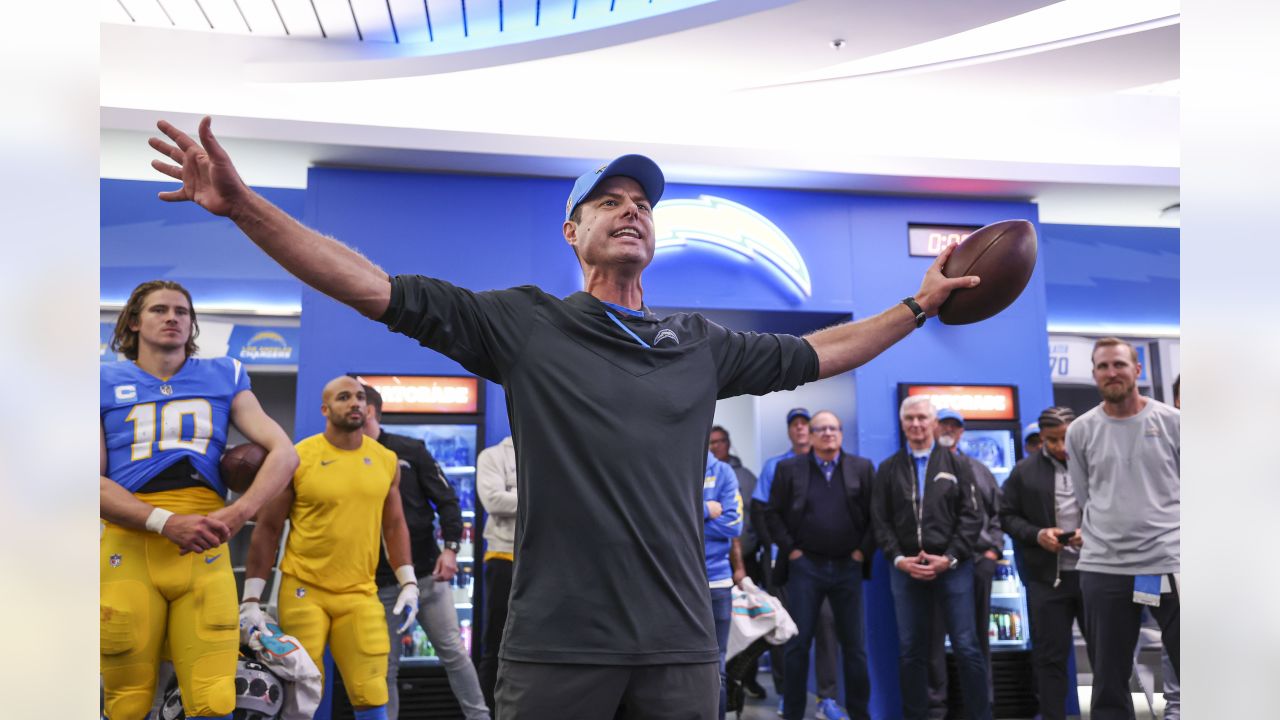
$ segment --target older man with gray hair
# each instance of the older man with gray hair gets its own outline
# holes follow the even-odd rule
[[[876,475],[872,500],[872,523],[878,544],[893,565],[890,574],[900,646],[900,679],[904,720],[925,720],[928,712],[928,662],[935,603],[942,604],[944,620],[959,667],[966,719],[988,720],[992,717],[988,693],[986,661],[978,644],[974,622],[973,574],[973,548],[984,519],[973,499],[975,477],[968,463],[934,441],[938,413],[927,396],[909,396],[900,406],[900,419],[907,446],[882,462]]]

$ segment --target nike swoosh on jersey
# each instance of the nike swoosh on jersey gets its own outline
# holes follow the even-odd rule
[[[335,460],[330,459],[332,460],[321,460],[320,463],[321,466],[326,466],[335,462],[337,461]]]
[[[213,556],[208,556],[203,559],[206,564],[211,564],[223,555],[220,553]]]

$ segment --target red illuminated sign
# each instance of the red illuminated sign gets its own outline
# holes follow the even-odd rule
[[[357,375],[357,379],[377,390],[383,398],[383,413],[452,414],[473,414],[478,412],[478,379],[474,377],[436,376],[389,376]]]
[[[950,408],[961,414],[967,420],[1016,420],[1015,391],[1014,386],[930,385],[911,385],[907,387],[907,396],[928,396],[937,410]]]

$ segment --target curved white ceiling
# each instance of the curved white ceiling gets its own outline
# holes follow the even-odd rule
[[[1175,203],[1179,161],[1179,3],[1171,0],[971,0],[961,3],[930,0],[720,0],[559,36],[436,55],[387,53],[388,43],[263,37],[104,23],[102,30],[101,98],[104,129],[145,130],[162,114],[186,123],[209,113],[228,137],[282,140],[308,146],[310,161],[380,165],[572,175],[578,160],[638,151],[658,158],[675,180],[868,190],[1034,196],[1050,184],[1168,187]],[[339,0],[350,9],[367,3],[396,8],[395,0]],[[580,0],[580,8],[608,6],[612,0]],[[467,0],[468,12],[498,1]],[[161,0],[170,9],[196,0]]]

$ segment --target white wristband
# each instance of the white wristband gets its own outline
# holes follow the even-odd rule
[[[250,577],[245,579],[244,586],[244,592],[242,597],[246,600],[251,598],[260,600],[265,589],[266,583],[266,579],[262,578],[254,578]]]
[[[175,513],[161,508],[155,508],[150,514],[145,522],[145,528],[149,531],[160,534],[167,520]]]
[[[402,587],[407,584],[417,584],[417,579],[413,565],[407,564],[396,568],[394,572],[400,586]]]

